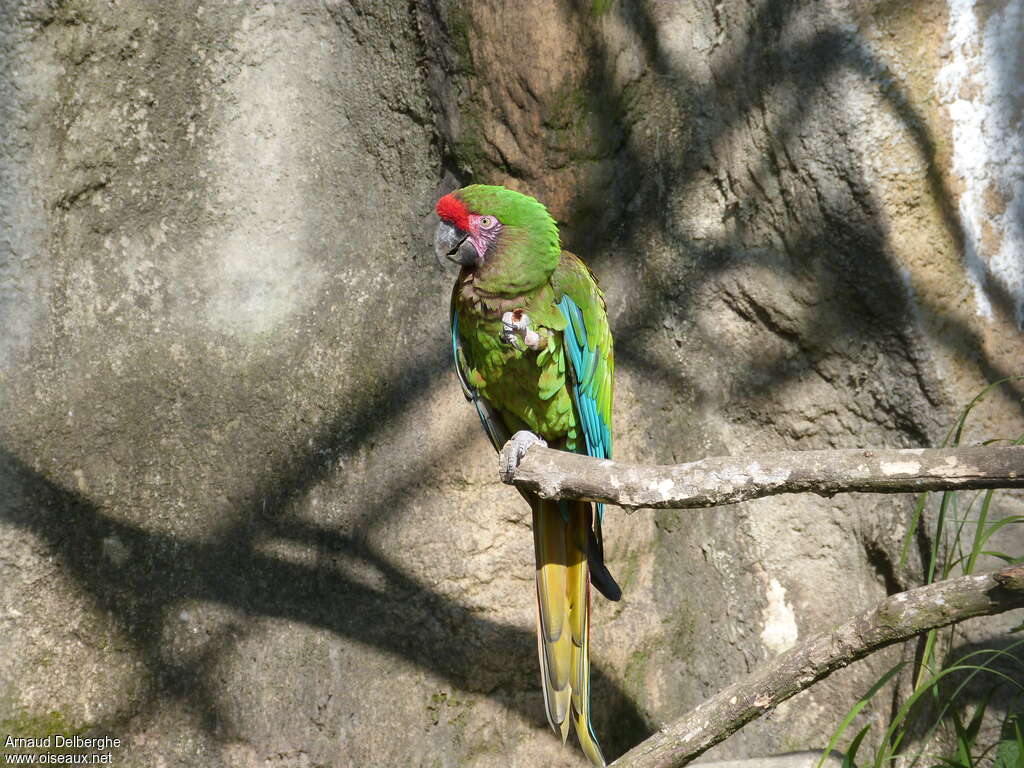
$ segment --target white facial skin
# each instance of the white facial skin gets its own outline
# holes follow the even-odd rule
[[[468,238],[478,255],[478,260],[481,264],[485,261],[488,251],[492,248],[503,228],[501,222],[493,216],[485,215],[470,214],[469,219],[470,226]]]

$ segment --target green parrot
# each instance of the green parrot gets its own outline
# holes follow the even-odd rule
[[[602,458],[612,458],[613,351],[604,298],[592,272],[578,257],[561,249],[557,225],[544,206],[533,198],[500,186],[471,185],[440,198],[436,207],[440,221],[435,238],[436,253],[462,266],[453,290],[450,309],[451,337],[456,367],[466,398],[473,403],[492,444],[499,451],[511,435],[517,462],[534,442]],[[590,584],[614,601],[622,593],[603,563],[602,506],[578,501],[551,501],[523,492],[532,507],[536,563],[537,633],[542,683],[548,721],[565,742],[572,721],[582,749],[594,765],[606,765],[591,723],[589,656]],[[515,467],[502,467],[506,475]]]

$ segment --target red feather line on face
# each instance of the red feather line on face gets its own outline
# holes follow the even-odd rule
[[[469,232],[469,212],[464,203],[452,194],[447,194],[440,199],[436,206],[436,211],[441,219],[447,221],[463,231]]]

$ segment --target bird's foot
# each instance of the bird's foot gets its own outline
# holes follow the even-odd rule
[[[530,318],[521,308],[513,311],[505,312],[502,317],[502,330],[500,335],[501,341],[520,350],[519,338],[527,348],[536,351],[543,349],[547,343],[547,339],[530,327]]]
[[[538,444],[546,448],[547,442],[534,433],[527,430],[519,430],[505,444],[499,454],[499,475],[502,481],[507,484],[512,484],[516,470],[529,448]]]

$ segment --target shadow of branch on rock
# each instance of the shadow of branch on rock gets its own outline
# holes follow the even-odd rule
[[[714,147],[755,122],[765,143],[759,167],[746,169],[753,180],[763,173],[807,185],[786,147],[817,94],[828,90],[838,74],[852,73],[893,110],[926,167],[926,183],[954,247],[963,252],[965,233],[952,192],[938,168],[937,149],[926,119],[918,112],[889,67],[850,30],[828,27],[788,43],[785,32],[801,5],[785,0],[766,0],[752,14],[730,60],[711,62],[712,79],[703,83],[679,68],[661,47],[658,26],[647,3],[628,1],[611,10],[635,32],[649,68],[646,77],[661,78],[679,113],[685,117],[692,146],[678,158],[643,157],[636,143],[620,141],[624,128],[636,119],[616,97],[613,61],[588,4],[580,0],[573,5],[580,24],[588,25],[589,88],[593,99],[609,106],[593,122],[606,136],[597,143],[614,148],[613,160],[618,170],[609,189],[582,189],[580,196],[612,201],[599,225],[585,230],[582,251],[596,250],[593,262],[613,267],[613,260],[629,255],[606,247],[603,243],[644,243],[654,230],[678,247],[676,262],[653,270],[646,265],[633,271],[638,290],[615,325],[618,357],[632,367],[676,380],[680,387],[693,388],[676,367],[629,347],[645,328],[659,328],[673,310],[686,312],[705,284],[737,258],[757,262],[760,252],[738,241],[710,246],[669,230],[670,218],[662,215],[673,196],[684,195],[698,175],[716,172],[724,161]],[[735,389],[760,396],[780,393],[787,382],[813,369],[816,358],[831,344],[844,341],[827,335],[840,324],[819,321],[826,316],[846,315],[856,324],[868,320],[869,337],[887,346],[915,343],[901,338],[914,323],[914,311],[920,311],[938,331],[932,340],[954,353],[974,357],[981,377],[993,382],[1012,373],[986,349],[979,332],[951,309],[917,297],[913,308],[898,264],[894,263],[879,205],[851,155],[838,157],[839,184],[847,184],[848,204],[861,212],[849,218],[830,201],[818,200],[819,210],[810,205],[800,216],[791,208],[785,183],[780,183],[780,222],[761,222],[758,226],[781,234],[787,270],[798,276],[817,260],[836,279],[820,286],[816,312],[823,317],[804,323],[815,333],[801,336],[799,355],[752,359]],[[765,98],[780,89],[795,89],[801,97],[768,121]],[[1015,301],[997,281],[990,281],[990,298],[1000,314],[1012,318]],[[624,208],[640,194],[647,198],[637,209],[658,211],[656,215],[639,215]],[[1013,392],[1019,399],[1024,393],[1017,385]]]
[[[3,515],[5,522],[33,532],[85,590],[96,606],[113,617],[149,671],[147,700],[122,712],[126,719],[161,706],[164,696],[179,701],[196,716],[213,738],[225,738],[230,730],[221,716],[208,674],[221,654],[233,647],[233,633],[246,631],[244,624],[215,636],[186,663],[168,657],[162,642],[162,627],[170,609],[183,600],[210,601],[238,609],[250,620],[268,616],[292,620],[374,648],[442,677],[455,686],[489,696],[531,723],[542,724],[543,710],[538,689],[536,701],[502,695],[501,687],[517,665],[534,673],[536,641],[532,631],[490,620],[428,588],[365,543],[318,526],[287,519],[268,527],[268,533],[284,535],[328,555],[343,555],[334,566],[297,564],[256,551],[250,539],[225,535],[212,542],[186,541],[114,520],[78,494],[54,484],[5,451],[0,454],[0,478],[10,494]],[[595,666],[594,685],[609,694],[608,706],[623,722],[646,733],[651,730],[626,694]],[[345,571],[346,558],[375,570],[383,579],[382,587],[367,586]],[[113,539],[132,555],[128,567],[117,567],[104,556],[104,542]]]

